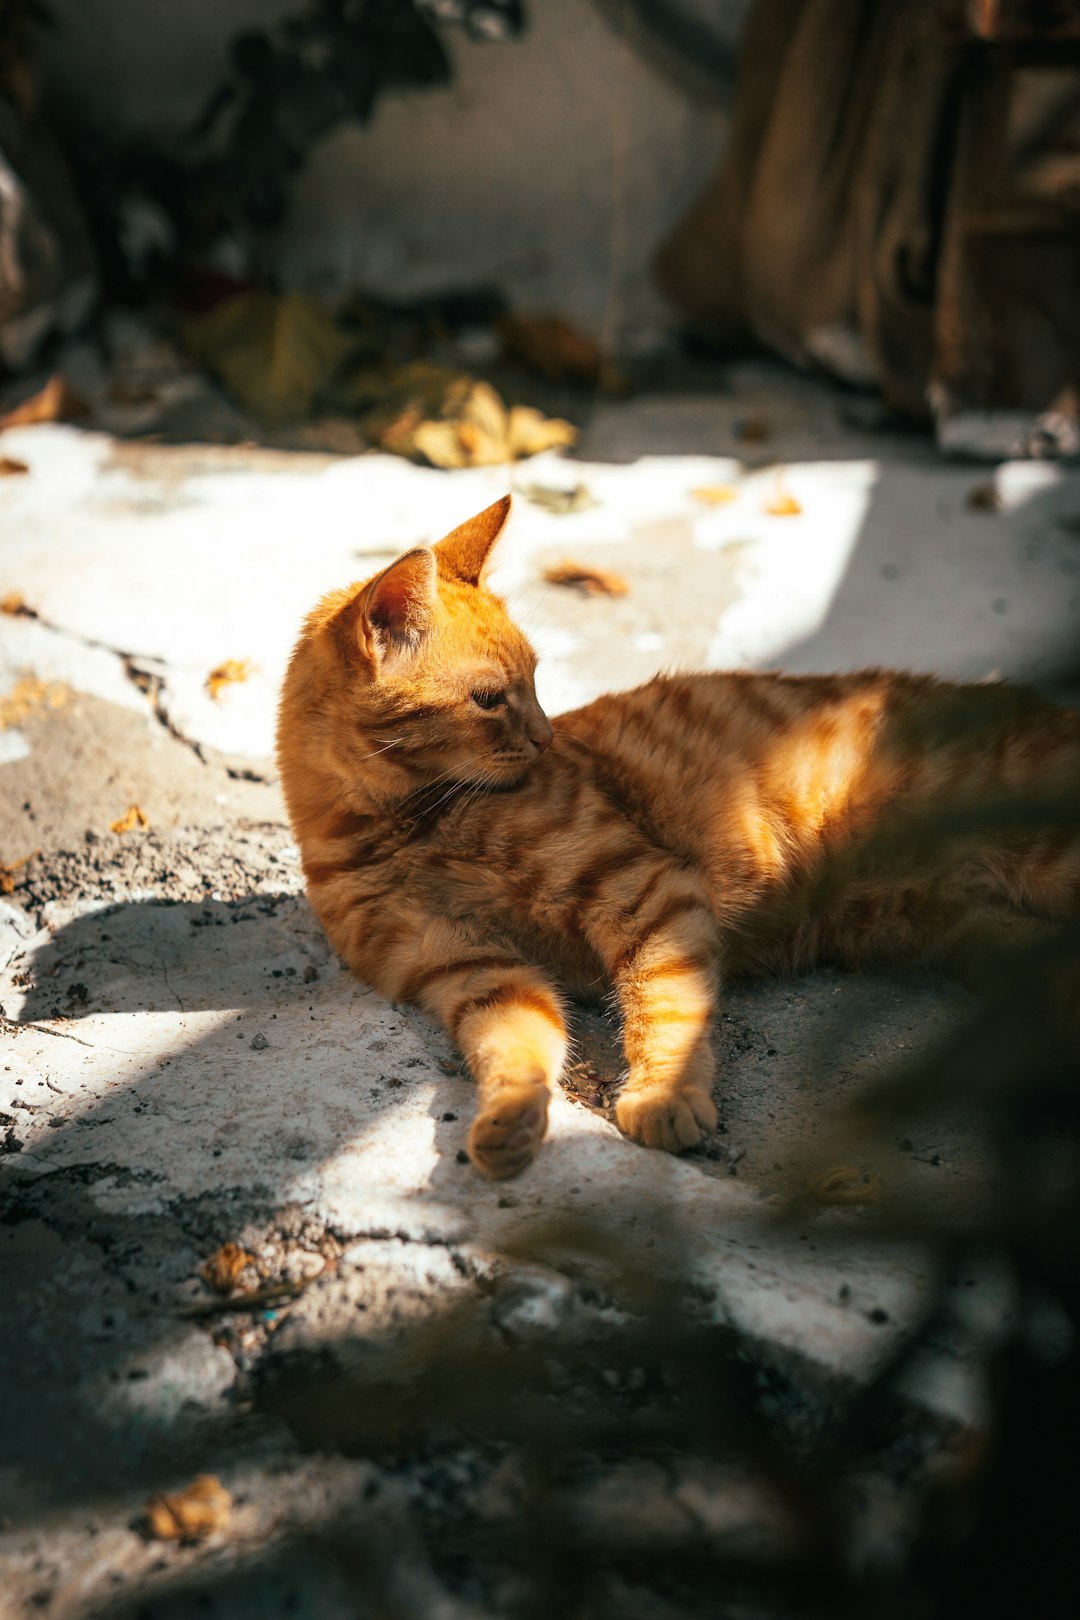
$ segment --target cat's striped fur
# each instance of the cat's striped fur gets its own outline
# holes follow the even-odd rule
[[[565,997],[616,996],[630,1071],[615,1112],[621,1129],[646,1145],[679,1151],[716,1125],[709,1032],[719,980],[729,974],[793,970],[825,959],[850,966],[919,960],[974,974],[1002,943],[1040,926],[1024,918],[1080,916],[1080,716],[1003,685],[957,686],[880,670],[825,678],[746,673],[665,676],[548,722],[534,698],[532,649],[483,582],[484,566],[510,509],[507,497],[430,549],[412,551],[373,579],[325,597],[308,618],[288,671],[281,703],[278,746],[283,787],[303,859],[310,899],[333,944],[357,975],[391,998],[416,1002],[446,1025],[478,1082],[479,1109],[468,1140],[473,1163],[493,1178],[515,1174],[530,1161],[545,1131],[548,1093],[566,1058]],[[1023,807],[1038,796],[1046,822],[1034,831]]]

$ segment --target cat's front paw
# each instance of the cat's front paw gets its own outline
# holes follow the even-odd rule
[[[547,1128],[548,1096],[546,1088],[535,1084],[523,1088],[501,1091],[475,1119],[469,1133],[468,1148],[470,1158],[480,1172],[491,1179],[502,1180],[516,1175],[526,1168],[535,1155]]]
[[[697,1086],[677,1086],[659,1082],[629,1085],[616,1104],[616,1122],[625,1134],[646,1146],[676,1153],[693,1146],[717,1125],[718,1117],[717,1108],[708,1092]]]

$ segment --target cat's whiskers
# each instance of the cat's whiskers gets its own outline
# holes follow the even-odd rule
[[[392,748],[401,744],[406,739],[402,736],[397,738],[392,739],[381,747],[374,750],[370,753],[361,757],[356,763],[363,763],[387,751]]]

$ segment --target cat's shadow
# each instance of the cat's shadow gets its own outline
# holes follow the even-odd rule
[[[3,1009],[14,1034],[25,1028],[15,1054],[35,1053],[35,1062],[13,1065],[11,1097],[0,1097],[0,1107],[12,1121],[10,1153],[25,1145],[22,1167],[54,1170],[97,1161],[192,1197],[229,1185],[260,1188],[269,1200],[310,1194],[312,1180],[341,1155],[400,1156],[401,1185],[416,1195],[487,1193],[465,1153],[476,1092],[445,1032],[415,1009],[390,1003],[356,981],[336,958],[303,896],[262,891],[229,901],[175,902],[146,899],[110,904],[31,937],[4,974]],[[574,1019],[580,1060],[570,1067],[562,1093],[580,1108],[609,1121],[621,1062],[616,1027],[598,1014],[585,1012]],[[544,1147],[549,1160],[576,1151],[565,1135]],[[31,1143],[25,1127],[40,1126],[44,1114],[50,1130]],[[426,1176],[404,1162],[410,1151],[431,1168]]]

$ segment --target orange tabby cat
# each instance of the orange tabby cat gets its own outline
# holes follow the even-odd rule
[[[282,780],[312,903],[332,943],[356,974],[390,998],[414,1001],[445,1024],[477,1080],[480,1105],[468,1139],[473,1164],[490,1177],[512,1176],[530,1162],[545,1131],[548,1097],[568,1051],[563,999],[615,992],[629,1070],[615,1113],[621,1130],[644,1144],[678,1152],[716,1125],[710,1031],[719,979],[729,974],[794,970],[825,960],[852,966],[918,960],[977,976],[1000,948],[1041,927],[1029,914],[1066,918],[1080,915],[1080,717],[1008,686],[948,686],[931,678],[875,671],[831,677],[743,673],[661,677],[548,722],[534,695],[534,651],[483,582],[488,557],[510,511],[507,496],[430,548],[413,549],[372,579],[326,596],[309,616],[289,667],[280,708],[278,747]],[[1058,803],[1057,819],[1038,837],[1016,815],[1016,805],[1034,793]]]

